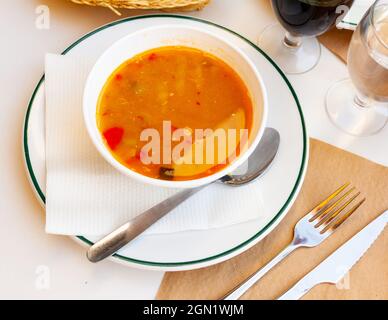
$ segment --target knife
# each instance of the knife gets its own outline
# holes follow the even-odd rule
[[[277,300],[296,300],[302,297],[315,286],[322,283],[330,283],[335,284],[339,282],[345,275],[358,261],[370,247],[382,232],[384,229],[388,221],[388,210],[387,210],[349,240],[326,259]]]

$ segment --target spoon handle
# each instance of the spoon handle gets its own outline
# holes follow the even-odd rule
[[[102,260],[113,254],[142,233],[152,225],[190,197],[206,187],[206,185],[201,187],[191,189],[183,190],[161,202],[123,225],[97,242],[88,249],[87,254],[87,258],[92,262],[97,262]]]

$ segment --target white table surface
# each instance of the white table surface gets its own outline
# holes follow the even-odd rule
[[[84,249],[67,237],[48,235],[44,233],[44,212],[32,192],[24,171],[21,138],[23,120],[30,95],[43,71],[45,52],[58,53],[86,32],[119,18],[108,9],[86,7],[73,4],[66,0],[1,0],[2,16],[0,23],[0,34],[2,39],[0,85],[1,102],[0,125],[3,145],[0,160],[0,245],[2,252],[0,263],[0,298],[42,299],[46,298],[57,299],[153,299],[164,273],[132,269],[107,261],[96,265],[89,263],[85,257]],[[340,132],[329,122],[324,109],[324,96],[329,84],[347,76],[346,67],[333,55],[324,48],[322,58],[318,66],[308,74],[290,77],[301,101],[310,135],[388,166],[388,126],[376,136],[366,138],[355,138]],[[205,10],[189,14],[222,24],[241,33],[255,42],[262,29],[275,20],[269,10],[267,0],[214,0]],[[46,30],[37,29],[35,23],[38,16],[36,9],[41,5],[47,5],[50,10],[50,28]],[[123,16],[141,13],[123,11]]]

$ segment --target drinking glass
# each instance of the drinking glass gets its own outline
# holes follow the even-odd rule
[[[284,71],[289,74],[298,74],[306,72],[313,68],[318,63],[321,52],[321,48],[316,36],[323,34],[327,31],[334,25],[339,23],[350,8],[354,0],[272,0],[272,7],[281,25],[278,24],[267,27],[263,32],[259,40],[259,44],[262,49],[269,54]]]
[[[380,131],[384,127],[387,122],[388,116],[388,0],[378,0],[374,4],[364,16],[353,35],[350,45],[348,55],[348,67],[350,79],[345,80],[335,83],[329,90],[326,97],[326,109],[329,116],[332,121],[337,127],[350,134],[358,136],[365,136],[372,135]]]

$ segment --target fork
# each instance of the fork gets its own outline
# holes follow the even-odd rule
[[[292,242],[270,262],[251,276],[241,284],[237,286],[226,295],[222,300],[236,300],[240,297],[271,269],[289,255],[295,250],[301,247],[314,247],[319,245],[326,239],[346,220],[365,202],[365,198],[357,203],[346,212],[345,209],[349,207],[360,194],[360,192],[353,194],[356,188],[353,187],[348,190],[350,183],[346,183],[321,202],[296,224],[294,230],[294,236]]]

